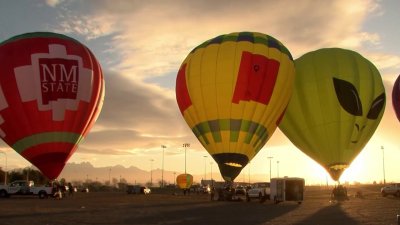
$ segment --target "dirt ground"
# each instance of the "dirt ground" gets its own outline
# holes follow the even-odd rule
[[[306,187],[305,198],[301,205],[294,202],[284,202],[276,205],[271,201],[260,203],[256,200],[249,202],[233,202],[211,201],[208,194],[194,194],[183,196],[181,192],[177,195],[153,193],[149,195],[129,195],[123,192],[103,193],[77,193],[72,197],[68,197],[61,200],[49,199],[40,200],[35,197],[13,197],[5,199],[0,199],[0,225],[30,225],[97,224],[143,224],[150,225],[173,224],[208,225],[212,224],[247,225],[321,225],[340,224],[363,225],[367,224],[380,225],[397,224],[397,214],[400,214],[400,198],[392,197],[382,197],[379,192],[380,186],[362,186],[358,187],[349,187],[350,200],[342,202],[330,202],[330,189],[323,187]],[[362,192],[364,198],[358,198],[354,196],[357,190]]]

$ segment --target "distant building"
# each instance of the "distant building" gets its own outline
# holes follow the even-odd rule
[[[216,188],[220,187],[224,187],[226,183],[225,181],[221,181],[209,180],[201,180],[201,185],[204,186],[216,187]]]

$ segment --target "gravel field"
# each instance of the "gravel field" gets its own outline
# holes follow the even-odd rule
[[[173,224],[207,225],[211,224],[232,225],[259,225],[264,224],[275,225],[321,225],[340,224],[363,225],[367,224],[382,225],[397,224],[397,214],[400,214],[400,198],[392,197],[382,197],[379,192],[380,186],[361,186],[348,188],[350,200],[342,202],[330,202],[330,188],[322,187],[306,187],[305,198],[301,205],[294,202],[284,202],[276,205],[271,201],[260,203],[255,200],[248,202],[243,201],[235,202],[211,201],[208,194],[193,194],[184,196],[180,192],[176,195],[171,194],[153,193],[149,195],[129,195],[123,192],[103,192],[77,193],[72,197],[68,197],[58,200],[52,198],[41,200],[35,197],[18,197],[14,196],[4,199],[0,199],[0,225],[22,225],[99,224],[144,224],[148,225]],[[357,190],[362,192],[363,198],[354,197]]]

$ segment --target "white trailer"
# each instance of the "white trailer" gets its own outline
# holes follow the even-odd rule
[[[270,191],[270,200],[273,200],[275,204],[285,201],[295,201],[299,204],[301,204],[303,200],[305,181],[303,178],[289,177],[284,177],[282,178],[272,178],[271,180]]]

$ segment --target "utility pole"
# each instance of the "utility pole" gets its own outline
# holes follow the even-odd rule
[[[271,160],[274,158],[270,156],[271,157],[267,157],[269,160],[269,165],[270,163],[269,167],[270,165],[269,172],[269,179],[271,183]]]
[[[381,146],[382,152],[383,167],[383,183],[386,184],[385,173],[385,161],[384,152],[384,148],[385,147]]]
[[[109,184],[111,187],[111,166],[109,169]]]
[[[153,185],[152,180],[153,164],[154,159],[150,159],[151,164],[151,168],[150,173],[151,171],[150,175],[151,175],[150,185],[152,186]]]
[[[277,176],[279,179],[279,161],[277,161]]]
[[[185,175],[186,173],[186,148],[191,146],[190,145],[189,143],[184,143],[183,146],[185,150]]]
[[[213,183],[212,172],[213,162],[211,160],[210,165],[210,171],[211,183],[213,187]]]
[[[166,147],[165,145],[161,145],[162,151],[162,176],[161,183],[161,187],[164,187],[164,150]]]
[[[204,158],[204,178],[203,178],[205,182],[206,178],[206,166],[207,156],[203,156]]]

